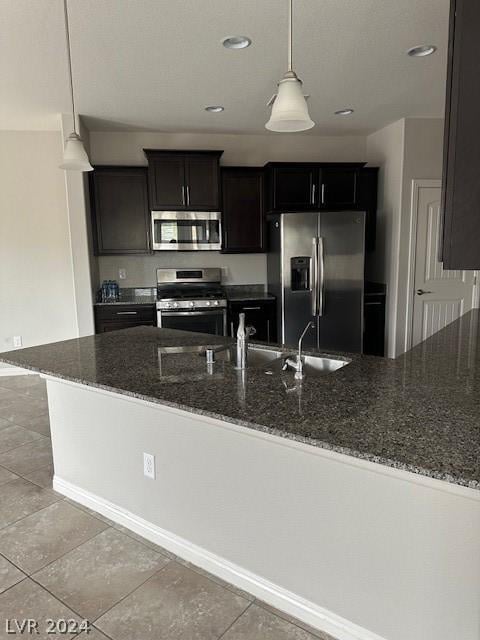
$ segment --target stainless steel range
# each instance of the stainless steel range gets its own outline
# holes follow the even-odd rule
[[[226,335],[227,317],[227,302],[224,290],[221,284],[221,269],[215,268],[181,269],[159,268],[157,272],[157,327],[168,328],[220,335]]]

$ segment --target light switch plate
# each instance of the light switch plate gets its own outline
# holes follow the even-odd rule
[[[119,269],[119,279],[121,280],[125,280],[127,276],[127,274],[126,269],[122,268],[123,269]]]

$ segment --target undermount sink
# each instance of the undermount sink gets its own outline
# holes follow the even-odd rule
[[[247,367],[258,367],[265,365],[282,357],[283,356],[283,352],[279,350],[273,350],[267,349],[253,345],[248,345],[247,356]],[[221,362],[228,362],[234,365],[236,360],[236,347],[232,346],[224,350],[215,351],[215,360]]]
[[[323,356],[318,356],[302,355],[303,368],[303,372],[306,377],[323,375],[334,372],[349,364],[352,360],[346,359],[331,358]],[[271,362],[264,372],[270,375],[290,372],[295,373],[294,369],[286,362],[286,353],[279,358]],[[288,354],[288,358],[295,360],[296,354]]]

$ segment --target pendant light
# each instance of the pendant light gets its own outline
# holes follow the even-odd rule
[[[315,124],[311,119],[309,115],[306,99],[303,93],[302,86],[302,82],[293,70],[292,58],[293,38],[293,0],[289,0],[289,27],[288,50],[288,70],[281,81],[278,84],[278,92],[273,101],[270,119],[265,126],[269,130],[277,132],[297,132],[307,130],[313,127]]]
[[[68,15],[67,0],[64,0],[64,7],[65,29],[67,56],[69,75],[71,99],[73,122],[73,131],[68,137],[65,143],[64,154],[64,160],[60,167],[61,169],[85,172],[93,170],[82,141],[76,130],[76,120],[74,96],[72,66]]]

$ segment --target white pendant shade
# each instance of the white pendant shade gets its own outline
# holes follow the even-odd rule
[[[271,117],[265,126],[269,130],[277,132],[297,132],[307,130],[313,127],[315,123],[311,119],[309,115],[307,103],[302,88],[302,83],[293,72],[289,72],[278,84],[278,93],[272,105]]]
[[[94,170],[89,161],[89,159],[81,139],[76,133],[71,133],[66,141],[64,152],[64,161],[60,166],[61,169],[84,172],[91,171]]]

